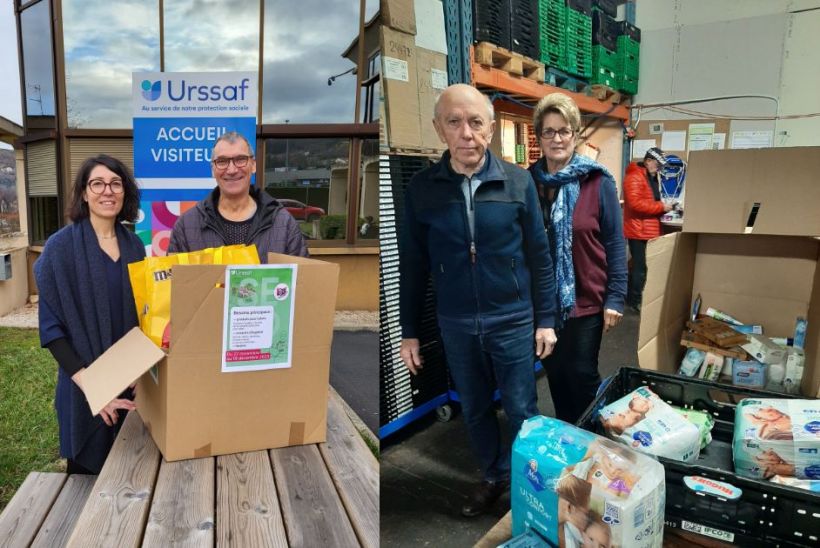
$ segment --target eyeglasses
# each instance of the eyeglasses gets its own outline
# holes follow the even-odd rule
[[[241,155],[233,157],[219,157],[214,159],[213,163],[215,167],[221,170],[227,169],[230,163],[232,162],[236,168],[245,168],[252,157],[247,155]]]
[[[542,130],[541,135],[544,138],[549,139],[553,139],[557,134],[562,141],[567,139],[575,133],[572,129],[568,128],[563,128],[559,130],[556,130],[552,128],[546,128]]]
[[[93,193],[98,195],[104,193],[106,187],[109,187],[112,193],[116,194],[120,194],[124,192],[124,185],[122,181],[118,179],[115,179],[109,182],[98,179],[90,181],[87,185],[87,188]]]

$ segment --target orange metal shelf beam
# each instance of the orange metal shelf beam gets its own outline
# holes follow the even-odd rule
[[[593,97],[580,93],[574,92],[522,77],[514,76],[504,71],[475,63],[474,55],[474,46],[470,47],[471,62],[472,84],[478,88],[492,88],[519,100],[535,102],[549,93],[558,92],[566,94],[574,100],[582,112],[604,114],[610,117],[627,121],[629,120],[629,104],[618,104],[611,112],[607,112],[614,105],[608,101],[601,101]]]

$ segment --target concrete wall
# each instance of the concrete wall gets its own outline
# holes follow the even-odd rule
[[[11,249],[7,248],[0,250],[0,254],[10,253],[12,264],[12,276],[10,280],[0,281],[0,316],[4,316],[16,309],[25,305],[29,297],[28,284],[27,247],[19,247]]]
[[[314,248],[310,250],[312,258],[340,264],[340,276],[336,307],[337,310],[356,310],[377,311],[379,304],[379,261],[378,248],[350,248],[342,250],[335,248]]]
[[[636,7],[636,25],[642,29],[640,88],[635,103],[647,104],[731,95],[754,94],[770,96],[778,100],[762,98],[735,99],[694,104],[684,108],[726,115],[732,118],[730,131],[757,130],[774,131],[774,146],[803,146],[820,144],[820,117],[793,120],[736,120],[741,117],[769,117],[820,112],[820,74],[816,69],[817,37],[820,32],[820,0],[726,0],[717,2],[710,0],[638,0]],[[698,119],[704,116],[675,113],[662,109],[643,109],[640,120]]]

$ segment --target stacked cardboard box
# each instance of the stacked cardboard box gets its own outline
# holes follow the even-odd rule
[[[388,146],[392,150],[426,152],[438,152],[444,149],[432,125],[434,104],[438,96],[447,86],[447,60],[443,13],[439,0],[417,0],[413,2],[398,0],[381,0],[382,25],[380,32],[380,43],[382,55],[382,88],[384,96],[384,122]],[[423,25],[418,24],[417,18],[423,19]]]
[[[789,338],[794,332],[796,317],[806,318],[807,326],[804,353],[804,372],[800,393],[811,398],[820,395],[820,234],[820,216],[817,212],[820,190],[815,180],[820,168],[820,146],[742,150],[700,151],[690,153],[687,177],[687,209],[682,232],[665,236],[650,242],[647,249],[648,276],[643,299],[638,348],[639,364],[644,368],[674,373],[681,361],[680,335],[690,314],[692,302],[699,293],[704,302],[719,310],[729,311],[749,324],[762,326],[766,335]],[[760,203],[754,226],[746,227],[750,209]]]

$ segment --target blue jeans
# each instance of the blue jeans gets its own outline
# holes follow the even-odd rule
[[[598,370],[598,357],[603,333],[603,313],[568,319],[558,334],[558,341],[551,355],[541,361],[548,376],[550,392],[555,406],[556,418],[572,424],[578,420],[594,398],[601,380]]]
[[[484,479],[493,482],[510,478],[510,443],[503,441],[494,407],[493,394],[496,386],[501,394],[501,403],[508,417],[513,439],[517,434],[523,421],[538,414],[534,366],[535,359],[534,344],[534,326],[530,323],[525,326],[503,327],[488,333],[471,334],[455,331],[442,331],[442,339],[449,369],[460,397],[462,410],[471,443],[484,473]]]

